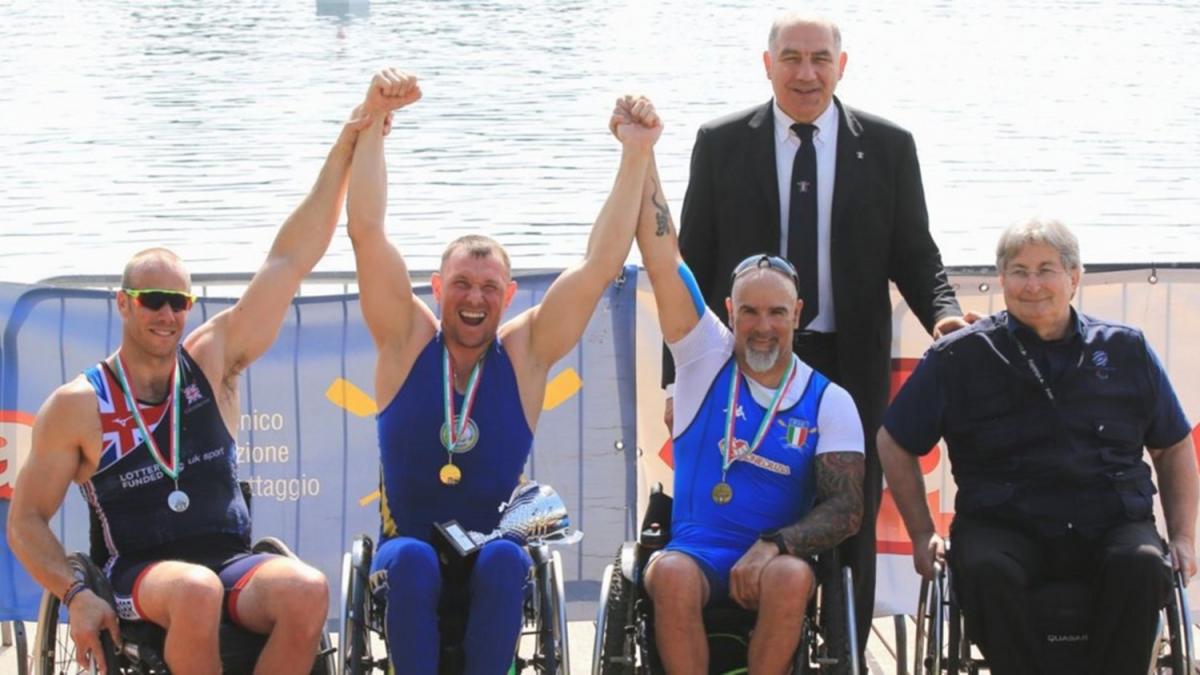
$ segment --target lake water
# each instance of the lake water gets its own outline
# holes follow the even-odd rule
[[[530,0],[370,2],[353,6],[272,0],[158,2],[0,0],[0,280],[30,281],[55,275],[116,273],[131,252],[161,243],[179,250],[195,272],[246,272],[258,266],[278,226],[308,190],[344,115],[357,103],[373,69],[393,63],[421,76],[425,99],[400,114],[387,148],[390,167],[389,231],[416,268],[431,268],[449,238],[470,231],[484,231],[507,243],[518,267],[558,267],[577,259],[614,175],[619,149],[604,128],[613,97],[628,90],[652,96],[668,125],[657,151],[666,187],[678,215],[695,128],[704,121],[769,99],[760,57],[770,20],[780,8],[752,2]],[[1076,227],[1086,263],[1200,261],[1200,91],[1200,2],[1037,1],[896,3],[880,0],[842,3],[837,12],[850,62],[838,93],[848,103],[890,118],[915,132],[934,232],[948,264],[987,264],[1000,227],[1032,213],[1059,216]],[[352,270],[349,242],[341,233],[318,270]]]

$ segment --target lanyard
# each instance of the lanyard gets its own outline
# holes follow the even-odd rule
[[[1038,381],[1048,399],[1052,403],[1056,402],[1053,392],[1044,377],[1036,363],[1031,357],[1020,339],[1014,334],[1012,337],[1022,355],[1025,359],[1028,365],[1030,370]]]

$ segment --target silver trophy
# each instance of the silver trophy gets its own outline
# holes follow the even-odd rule
[[[463,529],[455,520],[437,524],[437,528],[458,554],[465,557],[474,553],[487,542],[501,538],[507,538],[526,546],[537,543],[558,544],[575,544],[583,538],[583,532],[571,528],[570,521],[564,501],[552,487],[530,481],[517,486],[507,501],[501,503],[499,507],[501,514],[500,521],[496,529],[487,534]]]

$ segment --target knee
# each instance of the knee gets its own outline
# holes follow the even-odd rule
[[[963,584],[965,588],[991,589],[1001,593],[1017,589],[1027,588],[1029,584],[1028,572],[1018,561],[1011,557],[998,552],[982,552],[982,555],[963,555],[956,558],[954,568],[957,575],[956,583]]]
[[[675,606],[695,607],[697,610],[702,607],[705,581],[701,570],[695,561],[683,554],[674,552],[660,554],[647,569],[645,583],[646,589],[656,608]]]
[[[282,617],[289,618],[299,623],[315,626],[317,630],[324,626],[329,600],[329,588],[325,576],[319,571],[305,564],[298,564],[291,569],[283,586]]]
[[[776,611],[790,615],[803,615],[816,583],[814,571],[806,561],[793,556],[779,556],[768,563],[761,575],[760,607],[765,610]]]
[[[1156,546],[1149,544],[1124,547],[1109,551],[1105,558],[1105,567],[1113,574],[1117,575],[1130,585],[1141,587],[1147,591],[1164,592],[1171,582],[1167,563],[1160,549]]]
[[[490,583],[516,583],[523,584],[528,575],[531,565],[531,561],[524,548],[513,542],[501,539],[487,543],[480,551],[474,569],[473,578],[478,579],[487,578]]]
[[[385,544],[376,560],[378,570],[386,571],[386,580],[389,603],[399,602],[390,606],[401,608],[410,603],[435,606],[441,589],[441,576],[436,553],[430,545],[417,540],[393,541]]]
[[[173,625],[177,623],[194,623],[198,625],[211,626],[214,632],[221,614],[224,595],[224,588],[219,577],[209,569],[197,566],[191,566],[171,582],[170,609],[170,620]]]

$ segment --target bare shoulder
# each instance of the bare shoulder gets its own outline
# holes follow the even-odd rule
[[[89,438],[98,443],[100,432],[100,421],[95,392],[85,376],[80,375],[56,389],[43,404],[36,417],[33,450],[37,452],[74,449],[86,452]]]

